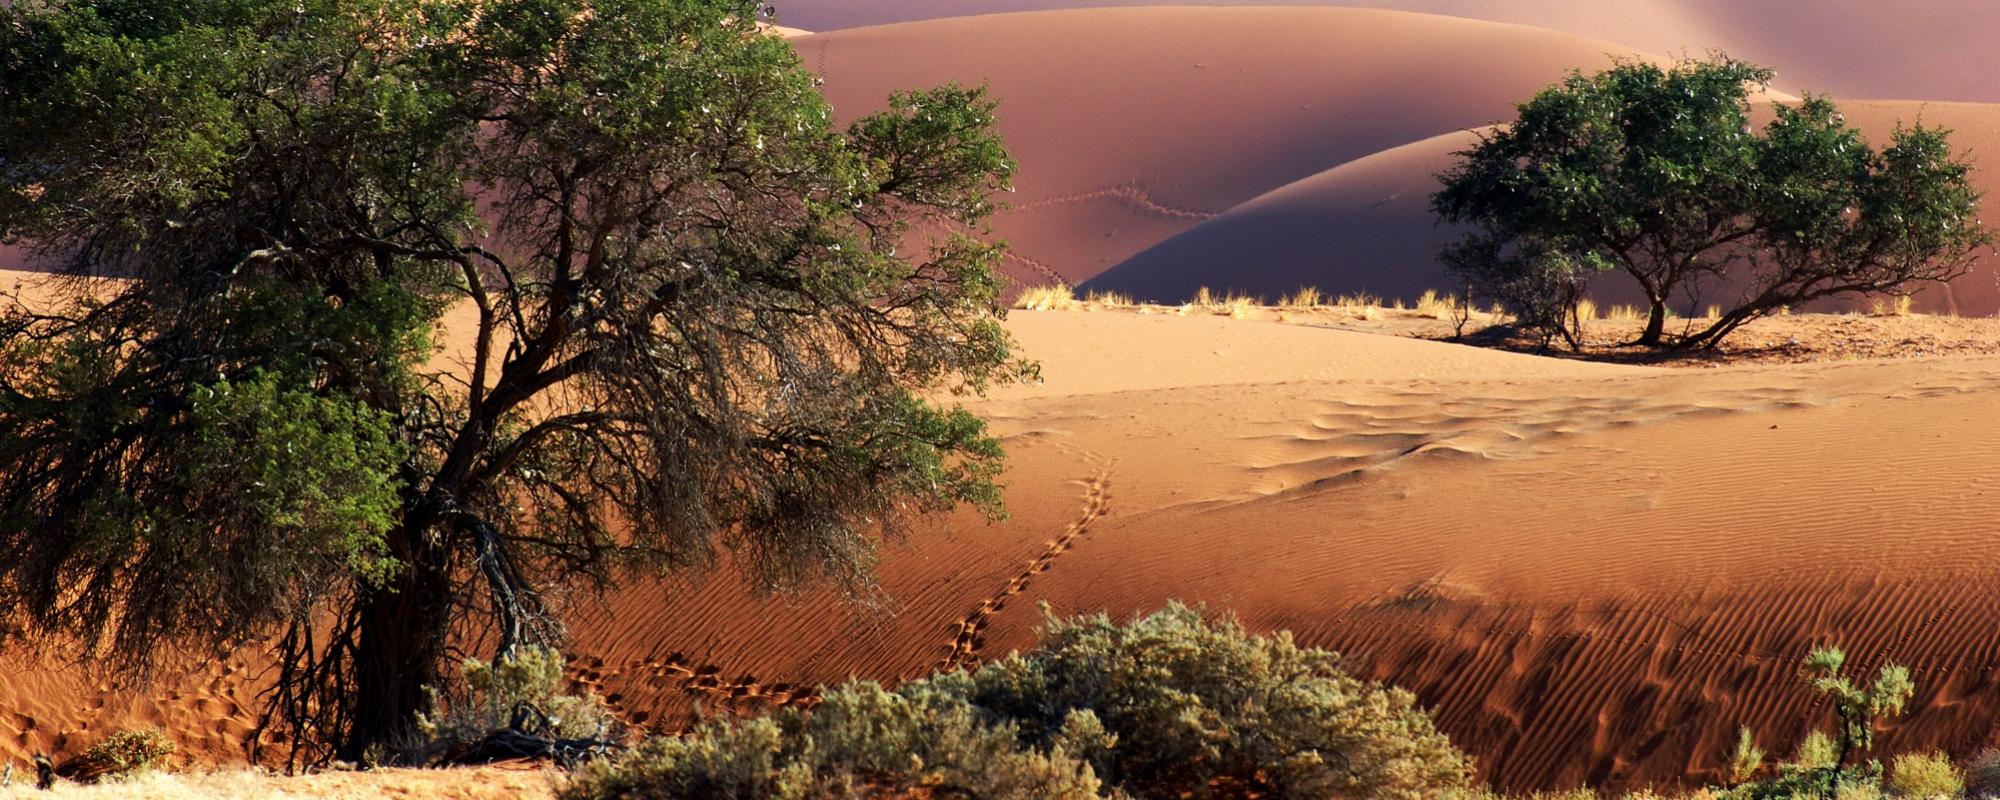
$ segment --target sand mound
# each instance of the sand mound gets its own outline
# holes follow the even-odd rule
[[[1117,291],[1160,302],[1180,301],[1202,286],[1273,297],[1307,284],[1335,293],[1371,292],[1382,296],[1412,298],[1425,289],[1449,289],[1449,282],[1434,259],[1438,246],[1460,234],[1457,228],[1437,224],[1427,205],[1438,186],[1434,176],[1456,160],[1452,153],[1471,144],[1474,135],[1464,132],[1436,137],[1368,156],[1270,192],[1143,251],[1086,283],[1083,288]],[[1955,145],[1970,153],[1989,204],[2000,199],[2000,105],[1898,101],[1841,102],[1842,111],[1878,146],[1888,141],[1898,122],[1953,128]],[[1926,290],[1919,295],[1918,308],[1983,316],[2000,310],[2000,259],[1986,257],[1954,285]],[[1597,281],[1597,292],[1605,302],[1632,303],[1641,298],[1620,274]],[[1727,290],[1705,291],[1704,303],[1727,303]]]
[[[1719,50],[1781,69],[1781,86],[1855,97],[1931,97],[1961,101],[2000,102],[2000,89],[1987,77],[2000,71],[2000,51],[1990,45],[2000,33],[2000,18],[1979,0],[1945,0],[1915,4],[1887,4],[1866,0],[1748,3],[1725,0],[1630,0],[1611,4],[1570,0],[1319,0],[1202,0],[1198,3],[1169,0],[967,0],[945,4],[923,0],[786,0],[777,5],[782,20],[819,31],[951,16],[1086,7],[1165,5],[1246,6],[1275,5],[1348,6],[1392,9],[1536,26],[1614,42],[1649,52],[1697,54]]]
[[[1016,247],[1007,269],[1025,282],[1081,281],[1182,230],[1282,185],[1379,151],[1500,118],[1520,99],[1577,67],[1602,67],[1611,56],[1640,57],[1639,53],[1603,42],[1527,27],[1377,10],[1295,8],[1275,9],[1150,8],[1033,13],[932,21],[816,34],[793,40],[807,65],[826,77],[825,91],[843,118],[874,111],[892,89],[952,82],[989,83],[1001,103],[1001,132],[1022,166],[1011,208],[996,219],[996,230]]]

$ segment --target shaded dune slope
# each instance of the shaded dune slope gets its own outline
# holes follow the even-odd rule
[[[890,90],[948,82],[989,83],[1001,103],[1001,131],[1021,166],[1011,206],[994,220],[997,233],[1015,246],[1007,271],[1026,283],[1079,282],[1176,233],[1280,186],[1381,150],[1499,118],[1519,99],[1570,70],[1641,54],[1600,41],[1519,26],[1376,10],[1295,8],[1283,9],[1149,8],[1052,12],[951,19],[822,33],[792,39],[807,65],[826,77],[825,91],[843,119],[879,109]]]
[[[966,0],[944,4],[927,0],[783,0],[775,5],[781,19],[816,31],[953,16],[1090,7],[1169,5],[1242,6],[1344,6],[1382,8],[1535,26],[1613,42],[1648,52],[1701,54],[1714,49],[1781,69],[1780,86],[1854,97],[1887,98],[1917,97],[2000,103],[2000,89],[1988,77],[2000,70],[2000,51],[1990,45],[2000,34],[2000,18],[1981,0],[1945,0],[1915,4],[1887,4],[1865,0],[1748,3],[1731,0],[1631,0],[1615,3],[1562,0],[1206,0],[1196,3],[1161,0]]]
[[[1159,302],[1179,302],[1202,286],[1272,297],[1307,284],[1338,293],[1366,292],[1410,299],[1425,289],[1449,289],[1449,280],[1434,259],[1438,247],[1462,231],[1436,222],[1427,205],[1438,186],[1434,176],[1455,162],[1454,152],[1472,145],[1475,135],[1460,131],[1371,155],[1269,192],[1141,252],[1088,282],[1086,288],[1118,291]],[[1987,205],[2000,201],[2000,105],[1901,101],[1853,101],[1840,104],[1845,115],[1878,147],[1887,141],[1898,124],[1921,123],[1952,128],[1954,145],[1971,155]],[[1950,287],[1930,287],[1919,293],[1919,308],[1984,316],[2000,311],[2000,260],[1987,255]],[[1633,303],[1641,298],[1625,276],[1613,273],[1597,281],[1593,290],[1604,302]],[[1694,306],[1727,302],[1734,296],[1726,286],[1715,286],[1680,304]],[[1867,301],[1826,304],[1830,309]]]

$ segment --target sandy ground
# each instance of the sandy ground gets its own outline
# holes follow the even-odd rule
[[[47,792],[34,790],[31,776],[24,786],[18,774],[12,787],[0,787],[0,798],[44,798],[51,800],[200,800],[223,797],[262,800],[496,800],[540,800],[551,797],[562,778],[558,773],[532,765],[510,765],[465,769],[435,770],[388,769],[365,772],[330,772],[292,777],[244,770],[152,772],[120,782],[89,786],[64,783]]]
[[[1655,367],[1552,358],[1424,340],[1443,324],[1407,313],[1256,311],[1246,320],[1206,313],[1014,312],[1007,325],[1044,368],[1041,385],[1006,387],[974,405],[1006,440],[1009,520],[948,516],[885,551],[880,578],[889,601],[864,608],[831,596],[753,598],[729,572],[643,584],[574,610],[573,675],[636,724],[670,732],[704,713],[752,712],[811,697],[811,687],[853,676],[893,681],[1032,645],[1043,602],[1056,613],[1140,614],[1176,597],[1240,614],[1256,629],[1293,629],[1305,642],[1342,651],[1355,672],[1413,688],[1491,779],[1508,788],[1714,780],[1737,725],[1753,724],[1779,752],[1828,715],[1796,680],[1796,662],[1812,645],[1842,643],[1866,670],[1890,658],[1911,665],[1919,685],[1915,714],[1884,732],[1885,747],[1942,746],[1961,756],[1988,744],[1999,703],[2000,647],[1988,635],[2000,622],[2000,540],[1990,534],[2000,495],[1986,463],[2000,444],[2000,429],[1986,423],[2000,393],[2000,336],[1993,320],[1792,316],[1742,331],[1745,345],[1781,336],[1817,354]],[[186,763],[238,764],[256,713],[256,652],[205,656],[144,686],[120,687],[63,664],[8,655],[0,687],[0,758],[78,751],[115,729],[160,724],[182,743]],[[1928,337],[1945,356],[1869,359]]]

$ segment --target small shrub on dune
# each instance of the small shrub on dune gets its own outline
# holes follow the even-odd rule
[[[650,741],[616,764],[588,767],[562,794],[563,800],[630,798],[898,797],[921,790],[937,797],[1017,798],[1157,797],[1438,798],[1469,790],[1472,768],[1406,692],[1357,681],[1340,671],[1333,653],[1295,646],[1288,634],[1253,636],[1234,620],[1209,621],[1197,610],[1177,604],[1123,627],[1102,616],[1049,623],[1040,646],[967,673],[955,672],[911,682],[892,692],[871,683],[852,683],[830,692],[812,714],[788,709],[768,718],[711,722],[688,737]]]
[[[1023,747],[1012,724],[994,723],[967,700],[969,677],[957,672],[890,692],[873,683],[853,683],[828,692],[812,714],[788,708],[769,718],[712,721],[686,737],[652,739],[613,766],[588,766],[559,796],[564,800],[761,800],[765,798],[968,797],[996,800],[1099,798],[1102,786],[1087,763],[1068,754],[1060,737],[1045,749]],[[1069,727],[1076,730],[1100,730],[1081,718]]]
[[[537,733],[560,740],[616,740],[625,737],[625,727],[594,693],[576,694],[566,692],[565,659],[558,650],[535,645],[526,645],[491,663],[471,658],[461,664],[458,683],[441,692],[433,691],[430,711],[418,715],[416,728],[423,740],[409,747],[400,760],[412,763],[427,763],[516,725],[524,708],[539,713]]]
[[[1926,754],[1907,754],[1896,757],[1888,774],[1887,787],[1897,797],[1913,800],[1930,800],[1959,798],[1965,790],[1965,778],[1944,753],[1934,751]]]
[[[86,750],[80,755],[63,763],[56,768],[56,773],[62,777],[85,783],[117,780],[153,769],[178,748],[158,727],[116,732]]]
[[[1107,781],[1141,796],[1231,795],[1228,787],[1282,797],[1432,797],[1470,781],[1471,765],[1434,726],[1409,692],[1365,683],[1343,674],[1333,653],[1297,646],[1287,633],[1254,637],[1233,619],[1208,622],[1198,610],[1177,604],[1123,627],[1102,616],[1049,623],[1039,648],[986,665],[973,676],[974,703],[1018,722],[1026,742],[1055,742],[1077,712],[1090,712],[1117,743],[1115,747],[1082,751]]]

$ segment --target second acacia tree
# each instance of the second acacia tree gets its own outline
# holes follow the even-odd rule
[[[1988,238],[1979,224],[1969,165],[1951,150],[1947,130],[1900,126],[1882,149],[1872,148],[1825,97],[1809,97],[1795,104],[1773,103],[1775,118],[1759,132],[1753,122],[1754,90],[1769,83],[1771,70],[1720,57],[1668,66],[1630,62],[1591,75],[1576,74],[1519,105],[1517,119],[1460,154],[1462,161],[1440,176],[1445,187],[1433,198],[1433,210],[1445,221],[1470,225],[1474,231],[1444,253],[1447,265],[1528,317],[1561,319],[1563,310],[1525,309],[1580,296],[1582,292],[1507,294],[1522,269],[1546,270],[1549,260],[1522,254],[1561,252],[1570,283],[1588,283],[1600,272],[1621,271],[1631,278],[1649,307],[1638,345],[1713,346],[1744,323],[1784,308],[1842,294],[1896,291],[1960,276]],[[1673,338],[1666,329],[1671,303],[1719,299],[1724,310],[1715,323]]]

